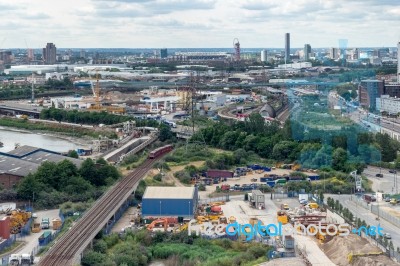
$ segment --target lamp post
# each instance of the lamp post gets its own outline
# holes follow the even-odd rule
[[[162,201],[160,201],[160,218],[161,216],[161,207]]]
[[[190,203],[191,203],[189,200],[188,204],[189,202],[189,211],[188,216],[189,214],[189,220],[191,217],[191,212]]]

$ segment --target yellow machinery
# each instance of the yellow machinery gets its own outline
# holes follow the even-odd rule
[[[150,231],[154,229],[155,227],[159,227],[158,228],[162,226],[163,227],[165,232],[167,231],[168,223],[167,219],[156,219],[158,220],[154,220],[151,224],[147,225],[147,229]]]
[[[31,216],[31,213],[29,212],[22,211],[18,210],[14,210],[11,212],[10,219],[10,233],[12,234],[16,234],[20,232],[22,227],[25,225]]]
[[[283,224],[283,225],[288,223],[288,213],[287,215],[286,211],[281,210],[277,212],[277,221]]]
[[[236,222],[236,218],[233,216],[232,215],[229,219],[229,223],[231,224]]]
[[[293,166],[292,164],[291,170],[296,171],[300,169],[301,169],[301,165],[299,164],[294,164]]]
[[[313,202],[312,202],[308,204],[309,208],[313,209],[317,209],[319,206],[317,203]]]
[[[124,107],[114,106],[110,105],[112,106],[103,105],[101,102],[100,97],[100,89],[98,73],[96,75],[96,80],[97,78],[95,89],[94,87],[93,91],[95,102],[96,103],[88,108],[89,110],[100,111],[107,111],[107,112],[123,114],[126,111]]]
[[[363,253],[359,253],[353,254],[352,252],[348,254],[348,259],[349,263],[352,263],[354,258],[357,257],[376,256],[378,256],[383,254],[383,252],[377,252]]]
[[[31,228],[32,233],[39,233],[41,230],[40,223],[36,222],[33,224],[32,230]]]

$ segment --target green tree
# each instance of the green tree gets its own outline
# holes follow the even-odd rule
[[[172,132],[170,127],[164,124],[161,124],[160,127],[159,135],[159,139],[160,141],[164,141],[169,140],[174,138],[174,136]]]
[[[69,157],[78,159],[79,157],[78,153],[74,150],[70,150],[67,155]]]
[[[348,157],[346,150],[345,150],[342,148],[338,148],[334,150],[332,157],[332,165],[333,169],[340,171],[344,171],[346,162],[347,162],[347,155]]]

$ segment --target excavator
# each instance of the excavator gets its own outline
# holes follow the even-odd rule
[[[156,219],[158,220],[154,220],[151,224],[147,225],[147,229],[150,231],[151,231],[155,228],[158,228],[163,227],[165,232],[166,232],[168,227],[168,223],[167,219]]]

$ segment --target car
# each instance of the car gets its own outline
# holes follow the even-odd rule
[[[389,170],[389,173],[391,173],[395,174],[397,172],[394,170]]]
[[[379,177],[382,178],[383,176],[383,174],[379,173],[375,175],[377,176],[375,177]]]
[[[389,239],[391,239],[391,235],[388,233],[384,233],[384,238]]]
[[[385,198],[385,202],[390,202],[390,198]]]
[[[300,204],[304,205],[308,204],[308,201],[304,199],[301,199],[300,202]]]

